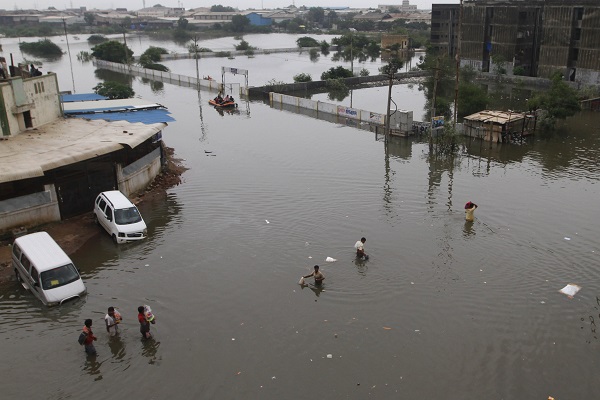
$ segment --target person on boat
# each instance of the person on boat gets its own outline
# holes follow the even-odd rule
[[[475,208],[476,210],[478,206],[474,203],[470,201],[465,204],[466,221],[474,221],[474,214]]]
[[[357,258],[364,259],[368,259],[368,255],[365,253],[364,246],[366,239],[367,238],[363,237],[358,241],[356,242],[354,246],[356,250],[356,254]]]
[[[234,99],[232,95],[231,97],[230,95],[229,100],[231,103],[234,103]]]
[[[224,99],[224,102],[229,102],[230,100],[230,96],[228,95],[226,95]]]
[[[219,104],[223,102],[223,99],[220,93],[218,93],[217,97],[214,98],[214,101]]]
[[[310,277],[314,277],[315,283],[315,285],[321,285],[322,283],[325,278],[322,272],[319,271],[319,265],[314,265],[314,271],[310,274],[302,277],[305,279]]]

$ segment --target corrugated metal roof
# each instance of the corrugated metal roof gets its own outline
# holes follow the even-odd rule
[[[32,130],[24,132],[7,140],[0,141],[0,163],[3,167],[0,171],[0,183],[29,178],[43,176],[45,171],[73,163],[89,159],[115,151],[127,146],[132,149],[166,127],[164,123],[151,124],[131,123],[124,121],[107,122],[103,121],[90,121],[78,118],[57,120]]]
[[[61,95],[61,101],[64,103],[74,102],[87,101],[91,101],[106,100],[109,98],[93,93],[86,93],[84,94],[69,94]]]
[[[504,124],[508,122],[512,122],[517,121],[523,119],[526,115],[522,113],[505,111],[484,110],[474,114],[464,117],[464,120],[473,121],[477,121],[491,123]]]
[[[163,123],[174,121],[174,119],[169,114],[168,110],[162,109],[154,109],[150,110],[133,110],[118,112],[107,112],[88,114],[83,114],[73,115],[73,117],[94,120],[119,121],[126,121],[132,123],[142,123],[146,124]]]
[[[132,99],[107,100],[89,101],[73,102],[63,104],[65,115],[73,117],[84,118],[92,120],[123,121],[127,121],[133,123],[139,122],[148,124],[164,122],[163,123],[174,121],[167,110],[162,105],[155,103],[149,103],[142,99],[130,98]]]

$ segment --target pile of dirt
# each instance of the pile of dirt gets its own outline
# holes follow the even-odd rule
[[[65,220],[42,225],[29,229],[28,233],[47,231],[66,253],[70,255],[79,249],[82,245],[95,236],[102,233],[95,224],[92,212],[70,218]],[[163,151],[166,162],[161,172],[145,190],[132,200],[136,204],[157,196],[162,195],[170,188],[179,185],[182,181],[181,175],[188,169],[182,165],[182,160],[174,157],[174,150],[163,145]],[[6,281],[12,278],[13,274],[11,266],[11,245],[13,238],[9,238],[0,242],[0,282]]]

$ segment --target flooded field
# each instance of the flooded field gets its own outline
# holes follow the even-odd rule
[[[246,399],[320,398],[435,399],[588,399],[600,392],[597,357],[600,283],[598,198],[600,194],[600,115],[586,113],[567,120],[554,134],[539,134],[519,146],[471,142],[453,159],[430,157],[427,143],[418,138],[384,141],[367,132],[269,108],[266,104],[240,102],[239,113],[221,115],[206,103],[213,94],[165,84],[157,86],[132,77],[133,88],[140,97],[166,105],[176,120],[163,133],[163,138],[187,167],[182,184],[139,208],[150,229],[148,241],[117,247],[103,234],[71,256],[81,270],[89,292],[87,299],[61,308],[45,309],[15,281],[0,284],[0,340],[2,352],[3,399],[104,399],[111,392],[120,397]],[[93,318],[99,356],[88,359],[76,340],[85,318]],[[136,316],[138,305],[150,304],[157,317],[153,340],[142,341]],[[99,80],[91,64],[74,63],[77,92],[88,92]],[[124,318],[121,337],[110,340],[102,321],[108,306],[117,306]],[[309,273],[319,263],[326,278],[322,289],[298,286],[298,278]],[[69,90],[71,79],[67,58],[47,67],[60,73],[61,88]],[[422,92],[398,91],[407,107],[422,108]],[[369,261],[355,260],[353,244],[364,235]],[[465,222],[464,205],[469,199],[479,205],[473,223]],[[583,288],[571,299],[557,291],[571,282]],[[353,103],[371,109],[360,91],[353,91]],[[304,64],[299,62],[285,74],[304,72]],[[247,68],[246,60],[235,58],[236,67]],[[39,369],[44,372],[32,380],[30,371]]]

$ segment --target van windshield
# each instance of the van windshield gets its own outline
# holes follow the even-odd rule
[[[42,272],[40,278],[42,287],[44,290],[53,289],[62,286],[66,285],[80,279],[79,275],[76,268],[73,264],[68,264],[63,266],[46,271]]]
[[[136,223],[142,221],[142,218],[137,208],[135,207],[130,207],[132,208],[120,209],[115,210],[115,223],[119,225],[124,225]]]

